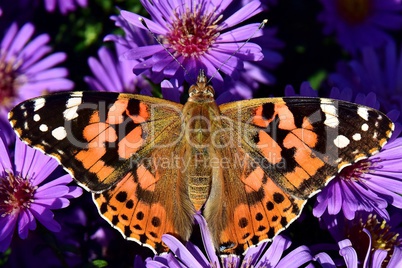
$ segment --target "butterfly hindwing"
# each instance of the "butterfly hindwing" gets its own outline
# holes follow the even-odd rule
[[[206,220],[210,224],[215,242],[224,252],[242,251],[257,242],[272,238],[298,217],[307,199],[321,189],[344,167],[378,152],[390,137],[394,127],[392,122],[382,113],[373,109],[348,102],[315,98],[272,98],[235,102],[219,106],[222,114],[222,128],[227,129],[227,139],[235,141],[232,149],[218,149],[217,153],[222,159],[226,157],[233,160],[228,168],[222,169],[221,182],[213,184],[211,192],[219,191],[219,194],[211,195],[205,207]],[[217,207],[218,202],[226,205]]]

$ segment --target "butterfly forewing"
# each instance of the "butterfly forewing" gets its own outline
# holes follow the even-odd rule
[[[159,137],[163,130],[179,125],[181,105],[176,103],[164,102],[160,104],[161,100],[144,96],[113,93],[75,92],[49,95],[27,101],[16,107],[9,114],[10,121],[19,137],[28,144],[35,147],[56,158],[86,188],[96,192],[108,189],[129,172],[137,152],[144,150],[143,156],[150,150],[149,145],[151,140],[153,145],[166,142]]]

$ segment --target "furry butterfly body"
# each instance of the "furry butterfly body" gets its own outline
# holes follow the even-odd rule
[[[224,253],[242,252],[252,245],[272,238],[298,217],[307,199],[319,191],[344,167],[378,152],[385,145],[393,130],[393,123],[382,113],[373,109],[342,101],[316,98],[267,98],[233,102],[218,106],[215,101],[213,88],[207,85],[205,76],[201,74],[196,85],[190,88],[188,102],[184,105],[146,96],[114,93],[80,92],[56,94],[29,100],[15,107],[9,114],[10,121],[19,137],[28,144],[56,158],[74,177],[78,183],[91,192],[101,215],[125,236],[158,252],[168,250],[161,240],[162,233],[171,233],[184,240],[190,239],[194,213],[201,210],[207,222],[217,249]]]

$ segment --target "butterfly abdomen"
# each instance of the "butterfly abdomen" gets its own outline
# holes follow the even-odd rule
[[[222,127],[220,120],[220,112],[218,107],[213,98],[206,93],[208,88],[199,87],[186,104],[183,109],[185,132],[184,136],[186,147],[184,158],[186,164],[186,168],[183,174],[186,180],[189,198],[198,212],[209,197],[213,175],[217,158],[215,154],[215,146],[214,142],[219,131]]]

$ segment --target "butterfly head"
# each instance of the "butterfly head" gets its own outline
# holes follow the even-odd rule
[[[207,84],[209,83],[208,82],[203,70],[201,70],[197,78],[197,82],[189,88],[189,97],[188,101],[197,102],[199,102],[211,100],[213,101],[215,92],[212,86]]]

